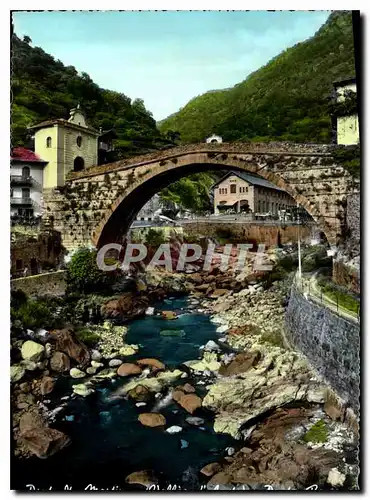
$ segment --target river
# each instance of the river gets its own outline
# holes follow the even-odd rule
[[[123,380],[119,378],[98,383],[95,393],[85,397],[74,396],[58,415],[55,426],[72,438],[71,445],[46,460],[36,458],[16,459],[12,467],[12,487],[19,490],[30,489],[32,484],[36,489],[45,490],[51,487],[55,490],[66,489],[80,490],[86,488],[125,490],[138,488],[125,483],[125,477],[133,471],[150,469],[158,479],[161,489],[172,488],[185,490],[200,489],[198,469],[209,463],[217,461],[227,454],[225,448],[235,446],[235,441],[228,435],[215,433],[212,428],[213,416],[211,412],[200,408],[193,414],[205,420],[201,425],[189,424],[186,420],[190,415],[171,399],[170,391],[166,394],[157,394],[157,398],[145,405],[126,398],[111,399],[112,394],[123,384]],[[199,357],[199,348],[210,340],[217,340],[221,335],[216,332],[217,325],[213,324],[206,313],[195,311],[197,306],[186,297],[173,297],[155,305],[155,311],[170,310],[177,312],[178,317],[175,321],[152,315],[131,321],[125,338],[128,344],[140,344],[140,350],[136,355],[128,357],[127,361],[145,357],[155,358],[165,363],[167,369],[181,368],[181,363]],[[161,413],[166,419],[166,429],[145,427],[138,420],[138,414],[155,410]],[[203,396],[210,379],[202,380],[189,375],[172,383],[172,387],[189,383],[195,387],[198,395]],[[81,382],[62,376],[53,396],[55,403],[64,395],[71,393],[71,384]],[[164,431],[172,426],[180,426],[182,431],[172,434]],[[162,336],[160,331],[177,329],[177,335]]]

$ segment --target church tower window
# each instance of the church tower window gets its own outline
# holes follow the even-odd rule
[[[49,137],[47,137],[46,142],[46,146],[47,148],[51,148],[52,144],[52,139],[49,135]]]

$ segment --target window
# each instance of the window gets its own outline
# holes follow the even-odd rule
[[[260,214],[261,210],[261,201],[258,201],[258,211]]]
[[[22,197],[23,199],[28,198],[30,198],[30,188],[22,188]]]
[[[76,140],[77,146],[80,147],[81,147],[82,141],[82,137],[80,136],[78,136]]]
[[[24,178],[28,178],[30,175],[30,168],[26,166],[22,168],[22,177]]]
[[[236,192],[236,184],[231,184],[230,187],[230,192],[231,194],[235,194]]]
[[[222,194],[222,188],[219,188],[219,194]]]
[[[49,135],[49,137],[47,137],[46,142],[46,146],[47,148],[51,148],[52,146],[52,139]]]
[[[17,259],[16,262],[16,270],[21,270],[23,267],[23,261],[21,259]]]

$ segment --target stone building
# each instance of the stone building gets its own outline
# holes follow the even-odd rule
[[[57,231],[50,230],[31,233],[21,233],[13,232],[10,252],[11,256],[11,277],[14,278],[37,274],[44,271],[54,270],[59,268],[63,262],[64,252],[61,239],[61,234]]]
[[[332,118],[332,125],[335,132],[335,143],[343,145],[354,145],[359,144],[360,140],[359,133],[359,124],[357,106],[357,92],[356,79],[354,78],[340,81],[334,83],[335,98],[334,111]]]
[[[65,177],[71,170],[78,171],[94,166],[98,164],[98,139],[100,132],[95,129],[88,126],[84,115],[79,106],[70,110],[70,116],[68,120],[64,119],[57,119],[44,121],[29,128],[35,132],[34,136],[35,146],[35,153],[47,162],[44,172],[44,177],[43,188],[49,188],[63,186],[65,182]]]
[[[278,215],[279,212],[296,206],[294,199],[287,193],[266,180],[244,172],[230,172],[211,187],[214,200],[214,213],[218,214],[230,209],[236,212],[241,212],[243,211],[255,214],[265,214],[269,213]]]
[[[10,197],[11,217],[19,216],[27,218],[35,217],[42,215],[43,206],[42,195],[44,171],[47,162],[32,151],[22,147],[17,147],[12,149],[11,157],[10,180]]]

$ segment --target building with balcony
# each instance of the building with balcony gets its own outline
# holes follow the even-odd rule
[[[98,163],[99,165],[108,163],[114,160],[114,141],[117,137],[116,132],[112,129],[103,131],[101,127],[99,131],[100,135],[98,141]]]
[[[17,147],[12,150],[11,158],[10,181],[10,194],[11,216],[24,216],[26,217],[41,216],[43,207],[42,199],[43,179],[44,170],[47,163],[32,151],[22,147]]]
[[[211,187],[213,193],[214,207],[214,213],[217,214],[228,211],[252,213],[258,215],[266,215],[264,214],[278,215],[281,211],[288,210],[296,206],[294,199],[287,193],[265,179],[243,172],[229,172]]]

